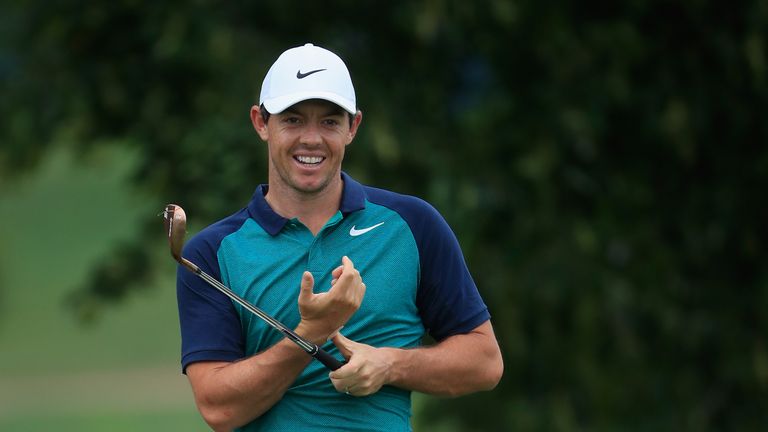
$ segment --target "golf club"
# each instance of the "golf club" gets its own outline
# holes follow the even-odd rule
[[[344,364],[313,343],[303,338],[281,323],[257,307],[243,299],[226,286],[213,277],[204,272],[195,264],[181,256],[186,230],[186,215],[183,209],[175,204],[168,204],[162,213],[170,247],[171,254],[175,260],[225,295],[255,315],[273,328],[279,331],[306,352],[331,370],[336,370]]]

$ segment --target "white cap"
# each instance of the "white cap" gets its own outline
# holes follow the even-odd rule
[[[343,60],[335,54],[323,48],[308,43],[303,46],[289,49],[281,54],[269,70],[263,82],[260,95],[260,104],[264,105],[268,112],[273,114],[278,113],[299,102],[310,99],[321,99],[333,102],[352,114],[356,114],[356,102],[354,90],[349,72]]]

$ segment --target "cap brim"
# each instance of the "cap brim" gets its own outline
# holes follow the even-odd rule
[[[268,112],[272,114],[280,113],[289,107],[295,104],[306,100],[315,99],[327,100],[341,107],[346,111],[352,114],[356,114],[356,108],[355,103],[335,93],[312,91],[314,92],[299,92],[270,99],[263,100],[263,103]]]

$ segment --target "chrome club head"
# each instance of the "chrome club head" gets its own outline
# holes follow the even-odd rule
[[[175,204],[168,204],[162,213],[164,217],[164,225],[168,236],[168,240],[171,253],[175,260],[182,262],[181,253],[183,248],[186,231],[186,215],[183,208]]]

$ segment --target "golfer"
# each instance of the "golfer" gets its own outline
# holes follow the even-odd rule
[[[182,341],[182,367],[191,384],[198,409],[207,423],[215,430],[272,431],[411,431],[411,391],[435,395],[456,396],[495,388],[504,368],[488,311],[465,264],[457,239],[439,213],[424,200],[362,185],[341,170],[346,148],[354,139],[362,121],[350,75],[342,59],[326,49],[308,44],[285,51],[270,68],[262,84],[259,105],[251,108],[250,117],[257,134],[265,142],[269,160],[268,183],[258,186],[248,206],[199,232],[184,248],[183,256],[248,300],[346,363],[332,373],[287,339],[188,271],[179,268],[177,284]],[[437,342],[421,346],[426,333]]]

